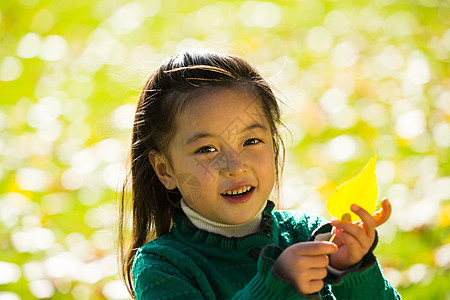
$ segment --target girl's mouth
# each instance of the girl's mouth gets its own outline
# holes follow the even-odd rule
[[[231,202],[234,203],[238,204],[239,203],[243,203],[247,202],[250,198],[255,188],[250,186],[248,186],[240,189],[239,190],[229,191],[226,192],[221,194],[222,197]]]

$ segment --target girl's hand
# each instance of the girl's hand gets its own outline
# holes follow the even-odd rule
[[[372,215],[362,208],[354,204],[351,206],[351,210],[361,218],[361,221],[351,223],[340,221],[335,219],[331,221],[331,225],[335,227],[336,236],[334,241],[339,248],[338,251],[330,256],[330,264],[334,269],[343,270],[350,268],[356,264],[367,254],[373,243],[375,238],[375,228],[386,222],[389,218],[391,213],[391,206],[388,199],[384,198],[381,204],[381,209]]]
[[[315,293],[321,290],[324,284],[322,280],[327,274],[326,268],[329,263],[328,255],[336,252],[338,249],[335,244],[328,242],[303,242],[292,245],[284,250],[275,262],[274,267],[274,271],[279,275],[285,279],[292,281],[296,287],[297,291],[304,294],[310,294]]]

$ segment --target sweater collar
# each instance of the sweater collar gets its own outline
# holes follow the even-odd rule
[[[242,224],[235,224],[237,225],[219,223],[212,220],[206,218],[191,208],[185,203],[184,199],[181,199],[180,205],[183,211],[189,219],[197,228],[213,233],[219,234],[228,237],[242,237],[256,232],[259,230],[262,220],[262,213],[268,203],[264,203],[261,208],[252,220]]]
[[[260,227],[256,232],[240,237],[227,237],[223,235],[206,231],[195,226],[181,208],[177,209],[173,225],[171,231],[175,235],[181,239],[185,239],[187,243],[190,241],[199,244],[205,243],[210,246],[214,246],[219,247],[225,250],[240,249],[244,249],[260,245],[265,245],[272,242],[274,235],[274,221],[271,213],[276,205],[272,201],[268,200],[266,205],[262,213],[262,219]]]

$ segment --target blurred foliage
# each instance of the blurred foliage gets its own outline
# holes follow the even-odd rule
[[[387,277],[406,299],[450,299],[448,288],[450,261],[450,124],[450,1],[441,0],[402,0],[342,1],[308,0],[259,2],[255,1],[107,0],[5,0],[0,6],[0,299],[50,298],[55,299],[121,299],[127,297],[118,276],[114,248],[115,203],[124,173],[134,107],[140,89],[151,71],[167,56],[187,47],[203,47],[244,56],[256,66],[270,82],[283,102],[284,120],[292,135],[286,135],[288,150],[280,206],[327,215],[323,203],[339,183],[357,174],[369,157],[378,152],[377,172],[381,195],[390,197],[394,210],[391,220],[380,229],[380,243],[376,251]]]

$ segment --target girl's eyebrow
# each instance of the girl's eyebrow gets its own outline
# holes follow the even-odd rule
[[[264,131],[265,131],[269,130],[263,125],[258,123],[254,123],[254,124],[248,126],[242,129],[233,135],[237,135],[241,134],[245,132],[251,131],[255,129],[260,129]],[[201,132],[194,135],[187,140],[186,144],[190,144],[201,138],[216,137],[216,135],[209,133],[205,132]]]

